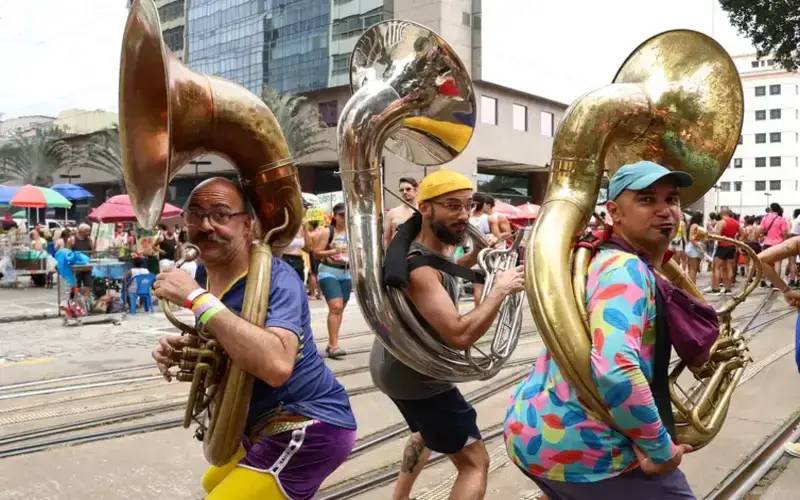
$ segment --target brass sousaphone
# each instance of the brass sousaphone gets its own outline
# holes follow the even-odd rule
[[[743,117],[743,95],[739,76],[732,60],[719,44],[707,36],[694,31],[679,30],[662,33],[644,42],[629,56],[610,85],[584,95],[568,108],[555,137],[552,156],[552,167],[546,196],[527,248],[526,286],[532,313],[547,348],[588,409],[606,421],[611,422],[590,371],[591,340],[584,302],[586,272],[591,258],[587,250],[574,251],[576,239],[592,216],[604,172],[612,175],[618,167],[642,159],[650,159],[669,168],[690,173],[696,182],[680,194],[684,207],[701,197],[721,177],[737,145]],[[753,259],[750,274],[757,279],[718,311],[722,331],[707,365],[682,376],[685,366],[680,362],[670,375],[670,386],[678,441],[698,448],[708,443],[722,426],[732,394],[749,360],[741,333],[731,328],[731,310],[751,292],[761,275],[758,260],[748,246],[737,245]],[[670,279],[698,297],[703,297],[672,262],[661,271]],[[699,383],[685,391],[680,384],[693,377]]]
[[[351,86],[353,94],[342,111],[337,130],[339,159],[347,216],[347,229],[350,245],[350,265],[354,290],[364,316],[382,344],[398,359],[415,370],[437,379],[457,382],[489,378],[497,373],[515,349],[520,331],[523,293],[505,298],[498,315],[499,320],[489,348],[485,352],[476,346],[461,350],[445,345],[437,335],[422,326],[412,311],[402,291],[383,285],[382,217],[383,213],[382,157],[384,148],[418,165],[435,166],[453,160],[466,148],[474,130],[476,112],[474,91],[466,69],[450,45],[433,31],[410,21],[390,20],[371,26],[357,42],[351,57]],[[483,249],[478,260],[490,274],[484,290],[487,294],[492,285],[492,273],[516,265],[516,246],[509,249]],[[480,234],[470,233],[477,245],[485,246]]]
[[[260,99],[239,85],[222,79],[193,72],[177,60],[163,44],[157,9],[151,0],[136,0],[131,7],[125,28],[122,47],[119,91],[120,137],[124,179],[138,222],[145,228],[154,228],[162,211],[169,182],[188,161],[209,151],[226,158],[237,168],[241,184],[266,236],[253,243],[241,317],[254,324],[264,325],[269,297],[272,248],[281,249],[296,236],[302,217],[302,200],[296,170],[280,127],[271,111]],[[186,334],[194,336],[195,347],[186,348],[176,354],[179,369],[176,378],[192,382],[184,424],[187,428],[193,420],[199,423],[198,437],[203,440],[205,457],[213,465],[223,465],[235,454],[243,435],[254,379],[233,363],[210,332],[199,332],[177,320],[166,307],[167,318]]]

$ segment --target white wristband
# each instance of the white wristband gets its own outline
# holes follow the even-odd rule
[[[189,302],[193,302],[196,298],[203,294],[207,292],[208,291],[202,288],[198,288],[189,293],[190,294],[186,297]]]

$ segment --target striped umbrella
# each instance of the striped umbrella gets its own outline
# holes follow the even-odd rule
[[[8,203],[12,206],[31,208],[44,208],[48,207],[65,208],[71,208],[72,203],[59,193],[51,189],[43,187],[29,185],[21,186]]]

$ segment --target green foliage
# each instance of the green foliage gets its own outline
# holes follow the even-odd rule
[[[779,64],[789,71],[796,71],[800,65],[800,0],[720,0],[721,7],[728,13],[732,25],[736,27],[741,33],[750,39],[756,48],[759,58],[769,54]]]
[[[281,94],[274,89],[265,86],[261,97],[264,102],[273,112],[282,130],[288,144],[289,151],[293,158],[299,158],[317,152],[332,149],[331,145],[321,136],[323,125],[318,110],[308,102],[306,97],[285,94]]]
[[[51,130],[38,130],[33,136],[19,134],[15,135],[0,151],[0,182],[13,181],[41,186],[48,186],[52,184],[54,175],[59,169],[75,165],[75,158],[70,147],[61,138],[61,132],[56,129]]]
[[[122,171],[122,166],[119,133],[117,128],[105,130],[101,133],[94,136],[91,141],[83,146],[80,154],[82,161],[81,166],[87,168],[102,172],[112,177],[117,180],[123,193],[125,192],[125,188]]]

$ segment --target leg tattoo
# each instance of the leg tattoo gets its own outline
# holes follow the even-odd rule
[[[419,462],[419,459],[424,449],[424,444],[421,439],[414,436],[411,436],[404,450],[401,465],[401,472],[410,473],[415,469]]]

